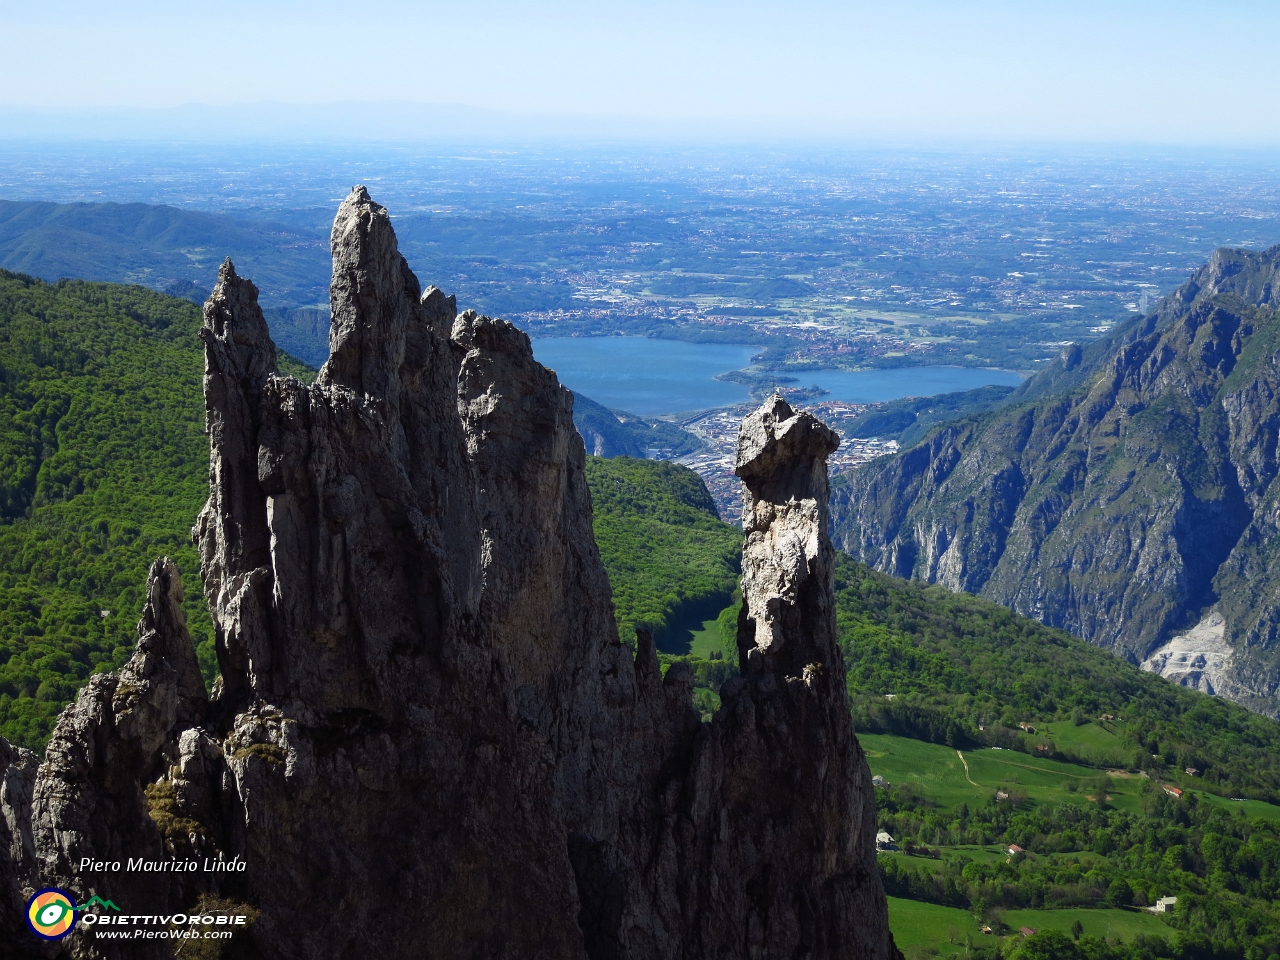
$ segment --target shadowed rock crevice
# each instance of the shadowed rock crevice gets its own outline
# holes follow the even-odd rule
[[[724,685],[721,710],[706,724],[693,707],[688,665],[661,673],[651,635],[639,636],[635,658],[617,636],[608,582],[594,541],[582,443],[572,423],[572,396],[534,359],[528,337],[508,323],[456,310],[453,299],[420,286],[399,253],[388,213],[356,187],[334,220],[331,357],[312,386],[279,375],[253,286],[226,263],[205,311],[205,391],[211,447],[210,498],[195,527],[223,676],[209,703],[191,681],[194,656],[171,601],[176,580],[157,570],[138,652],[156,663],[136,704],[119,692],[139,670],[94,679],[54,734],[64,772],[34,777],[32,815],[21,815],[31,758],[7,753],[16,821],[35,827],[4,879],[54,876],[73,849],[161,856],[184,845],[247,863],[244,873],[206,882],[262,911],[250,934],[264,958],[364,958],[373,942],[389,956],[559,958],[896,958],[873,854],[874,812],[868,769],[851,727],[834,622],[825,458],[836,444],[829,429],[776,398],[744,422],[738,468],[747,486],[743,676]],[[54,785],[77,811],[117,804],[93,829],[52,831]],[[181,908],[206,889],[171,883],[135,893],[151,908]],[[86,939],[82,956],[110,955]]]

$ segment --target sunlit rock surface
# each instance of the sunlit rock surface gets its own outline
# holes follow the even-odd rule
[[[153,569],[137,656],[120,675],[96,678],[59,722],[45,766],[32,778],[32,757],[2,744],[9,857],[0,861],[6,941],[31,943],[12,918],[24,885],[66,880],[80,897],[117,891],[130,910],[184,910],[202,893],[215,893],[261,911],[245,949],[266,958],[365,958],[373,944],[386,957],[585,958],[896,958],[874,854],[874,805],[866,762],[852,731],[834,622],[825,461],[835,435],[776,398],[744,422],[737,469],[747,487],[742,676],[724,685],[721,710],[707,723],[692,706],[688,667],[660,671],[651,636],[640,635],[635,654],[617,638],[608,582],[594,542],[582,442],[572,423],[572,396],[533,358],[528,338],[506,322],[456,311],[452,297],[421,288],[399,253],[388,213],[356,187],[334,222],[331,356],[311,386],[280,375],[254,286],[226,262],[205,311],[205,392],[211,449],[210,498],[195,527],[223,678],[207,700],[175,601],[176,573],[163,562]],[[122,889],[105,878],[66,878],[66,864],[76,856],[162,856],[189,852],[248,864],[243,872]],[[153,955],[75,936],[58,947],[78,957]]]

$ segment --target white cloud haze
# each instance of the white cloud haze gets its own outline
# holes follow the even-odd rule
[[[5,10],[6,55],[0,59],[0,129],[38,133],[50,114],[87,125],[130,123],[182,129],[186,105],[393,103],[450,105],[450,110],[408,112],[444,118],[479,131],[661,136],[1008,139],[1160,142],[1249,146],[1280,144],[1280,102],[1270,77],[1280,25],[1280,2],[1084,2],[712,3],[408,3],[260,2],[108,4],[57,0]],[[250,111],[265,129],[313,131],[341,121],[341,111],[259,106]],[[395,108],[387,106],[387,133],[394,131]]]

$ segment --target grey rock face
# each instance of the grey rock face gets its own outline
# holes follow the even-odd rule
[[[39,760],[33,752],[12,745],[0,737],[0,958],[23,956],[26,951],[19,952],[19,932],[25,928],[25,904],[30,894],[24,893],[24,885],[35,872],[35,850],[31,830],[31,804]]]
[[[212,892],[246,901],[262,912],[251,935],[265,958],[363,958],[374,941],[387,956],[565,958],[896,957],[873,850],[874,812],[869,776],[850,724],[832,609],[832,547],[826,535],[828,429],[777,400],[744,424],[740,470],[751,492],[742,677],[725,686],[722,710],[707,724],[692,707],[688,667],[660,671],[651,636],[640,636],[636,657],[617,638],[608,583],[594,541],[582,442],[572,424],[572,396],[533,358],[528,337],[507,323],[463,312],[433,287],[424,293],[398,252],[388,213],[357,187],[334,221],[331,356],[312,386],[279,376],[254,287],[226,263],[205,311],[206,398],[212,455],[210,498],[195,527],[224,680],[207,704],[181,655],[92,683],[58,727],[59,774],[34,782],[32,864],[46,877],[79,850],[166,850],[181,842],[248,865],[243,875],[210,881]],[[144,891],[150,904],[178,909],[203,891],[173,883]],[[178,636],[157,587],[150,636]],[[53,808],[56,791],[82,793],[74,811]],[[82,811],[117,804],[97,832]],[[120,689],[156,677],[126,710]]]
[[[1280,581],[1276,581],[1277,428],[1280,424],[1280,355],[1276,351],[1279,247],[1262,252],[1221,251],[1151,315],[1126,325],[1109,339],[1064,355],[1059,366],[1034,377],[996,414],[943,426],[908,451],[858,470],[834,495],[835,537],[839,546],[881,570],[975,592],[1140,662],[1215,610],[1224,619],[1226,656],[1213,678],[1213,689],[1264,713],[1280,714]],[[1179,671],[1186,682],[1200,683],[1201,671]]]
[[[5,907],[17,897],[17,913],[0,928],[20,956],[55,956],[61,949],[76,957],[162,957],[170,952],[156,942],[116,944],[74,935],[57,945],[43,945],[27,931],[24,904],[36,887],[54,886],[70,891],[81,904],[95,894],[138,909],[192,901],[208,888],[199,874],[140,872],[94,866],[82,869],[82,860],[126,863],[130,858],[158,861],[213,852],[208,830],[203,824],[172,816],[177,806],[164,803],[172,790],[174,767],[180,760],[179,732],[203,721],[208,705],[196,655],[181,612],[182,589],[177,569],[167,557],[152,564],[136,653],[119,673],[94,676],[59,720],[37,773],[33,755],[0,741],[0,761],[8,754],[0,802],[4,816],[0,828],[9,831],[8,862],[0,860],[0,886],[7,895]]]

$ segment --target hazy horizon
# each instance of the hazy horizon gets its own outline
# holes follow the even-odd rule
[[[67,0],[10,12],[8,26],[23,39],[0,64],[0,137],[43,139],[378,139],[410,141],[449,137],[755,143],[784,141],[917,145],[933,143],[1114,144],[1267,149],[1280,145],[1280,105],[1263,79],[1272,38],[1280,34],[1280,5],[1232,1],[1207,9],[1190,3],[1084,2],[1059,10],[994,1],[954,4],[917,0],[892,6],[814,2],[794,4],[626,3],[604,7],[560,0],[531,11],[510,1],[457,6],[384,2],[364,6],[357,20],[339,3],[228,3],[206,11],[140,1],[121,10]]]
[[[730,117],[661,121],[651,117],[512,113],[463,105],[393,101],[343,101],[303,104],[263,101],[225,104],[191,103],[162,108],[76,108],[32,110],[0,106],[0,137],[15,145],[97,143],[199,145],[261,144],[265,146],[369,146],[509,149],[662,149],[776,151],[815,149],[834,153],[857,151],[963,154],[992,151],[1030,155],[1041,153],[1077,156],[1152,154],[1165,158],[1280,157],[1280,133],[1274,141],[1218,141],[1188,137],[1185,130],[1173,130],[1169,135],[1080,137],[984,132],[873,131],[813,130],[800,123],[778,123],[763,134]]]

